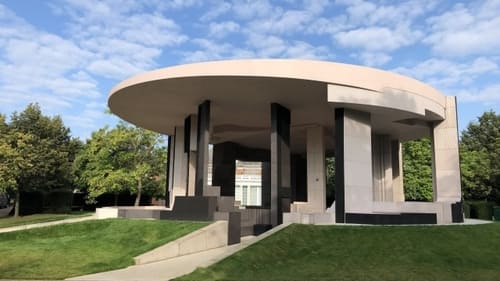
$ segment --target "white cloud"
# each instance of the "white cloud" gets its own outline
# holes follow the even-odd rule
[[[352,48],[359,48],[372,51],[392,51],[411,44],[418,40],[422,35],[421,31],[411,30],[408,26],[400,25],[395,30],[385,27],[371,27],[361,28],[337,33],[334,37],[341,46]]]
[[[0,51],[0,90],[2,101],[1,108],[9,112],[31,102],[39,102],[50,110],[54,110],[58,108],[69,108],[78,99],[95,99],[99,94],[95,81],[84,72],[76,70],[85,66],[87,61],[93,55],[72,42],[55,35],[37,29],[18,17],[8,9],[0,5],[0,34],[1,38]]]
[[[492,104],[500,102],[500,84],[492,84],[494,85],[489,85],[484,88],[477,90],[472,89],[468,90],[462,90],[455,93],[457,97],[459,102],[480,102],[486,104]]]
[[[289,58],[310,59],[314,59],[318,60],[323,59],[329,59],[335,57],[330,52],[328,48],[324,46],[314,46],[306,42],[302,41],[295,41],[287,48],[285,50],[283,57]]]
[[[275,7],[267,0],[254,0],[252,1],[235,1],[232,6],[232,10],[233,10],[237,18],[244,20],[259,18],[270,17],[274,15],[281,14],[283,10],[279,7]]]
[[[305,28],[305,32],[310,34],[321,35],[325,34],[329,35],[333,35],[340,31],[346,30],[348,26],[346,25],[347,18],[342,15],[331,18],[320,17],[312,20]]]
[[[227,43],[223,44],[218,43],[208,39],[198,38],[191,41],[199,47],[194,51],[188,51],[180,53],[184,56],[184,62],[197,62],[213,60],[218,60],[225,57],[230,57],[230,53],[233,49],[233,46]]]
[[[339,1],[336,1],[336,4],[346,6],[346,14],[348,15],[349,23],[355,26],[363,26],[379,25],[396,26],[402,23],[409,22],[423,15],[427,12],[432,10],[436,6],[437,2],[432,0],[420,0],[400,1],[390,5],[386,3],[376,4],[375,3],[361,0],[343,0]]]
[[[498,64],[494,61],[484,57],[481,57],[465,63],[460,63],[448,60],[438,59],[429,59],[418,64],[411,68],[399,67],[393,70],[402,74],[411,76],[417,79],[423,80],[437,87],[445,88],[458,86],[459,85],[468,85],[475,81],[480,75],[489,74],[496,72],[498,73],[499,68]]]
[[[392,58],[391,56],[385,53],[381,52],[363,52],[360,54],[354,56],[357,57],[362,61],[364,65],[371,66],[380,66],[385,64],[391,60]]]
[[[94,56],[93,60],[88,64],[87,70],[93,74],[119,80],[140,72],[151,69],[157,66],[156,61],[166,47],[176,46],[186,41],[188,37],[182,33],[180,28],[172,19],[166,18],[163,14],[156,12],[156,7],[150,7],[151,3],[161,5],[161,3],[152,2],[130,1],[122,3],[116,3],[112,1],[84,1],[66,0],[57,7],[58,12],[69,15],[70,19],[68,34],[74,41],[85,49],[91,51]],[[169,2],[168,8],[180,8],[197,4],[197,1],[190,1],[183,4],[182,1]]]
[[[271,57],[277,57],[285,51],[286,47],[286,42],[281,38],[277,36],[271,35],[264,35],[256,33],[251,33],[248,38],[248,45],[255,49],[258,57],[270,58]]]
[[[491,77],[498,77],[500,70],[498,63],[491,59],[486,57],[480,57],[473,60],[463,62],[459,62],[442,59],[429,59],[418,64],[411,68],[399,67],[392,70],[401,74],[410,76],[423,81],[437,88],[447,95],[454,95],[458,97],[459,102],[478,102],[486,104],[494,104],[500,102],[500,84],[498,84],[496,78],[491,79]]]
[[[425,38],[424,42],[430,45],[433,51],[440,55],[450,57],[459,57],[475,55],[500,54],[500,1],[491,0],[493,1],[476,2],[472,2],[468,5],[458,4],[450,11],[438,16],[428,19],[431,31],[430,35]]]
[[[222,38],[226,36],[230,33],[237,32],[240,28],[239,24],[233,21],[226,21],[224,22],[216,23],[214,22],[209,24],[209,35],[213,37]]]
[[[263,33],[267,33],[278,34],[299,32],[304,30],[312,20],[314,17],[314,15],[308,11],[290,10],[278,15],[277,15],[263,19],[260,19],[253,21],[249,24],[249,28],[256,32]]]
[[[215,19],[222,15],[227,13],[231,9],[232,5],[230,3],[223,1],[213,1],[215,2],[210,2],[210,7],[207,12],[203,15],[201,16],[200,20],[203,22],[210,21]]]

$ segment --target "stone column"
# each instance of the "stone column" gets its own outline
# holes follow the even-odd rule
[[[172,174],[173,172],[173,158],[172,160],[173,154],[173,140],[174,136],[172,135],[168,136],[167,143],[167,154],[166,173],[165,202],[165,206],[166,208],[170,208],[170,203],[171,201],[170,196],[172,188],[173,178]]]
[[[336,222],[341,223],[345,222],[345,213],[371,213],[373,198],[372,166],[371,121],[369,113],[353,110],[340,108],[335,110],[335,120],[336,142],[335,146],[336,168],[336,188],[335,192]]]
[[[173,157],[173,167],[172,171],[173,181],[172,179],[171,206],[174,206],[176,196],[187,196],[187,155],[184,151],[184,127],[175,127],[174,150]]]
[[[456,101],[455,97],[446,97],[445,119],[439,123],[435,124],[431,132],[433,163],[433,193],[435,202],[457,202],[461,201],[461,187],[460,176],[459,157],[458,134],[456,111]]]
[[[213,163],[212,186],[220,186],[221,196],[235,196],[235,180],[236,164],[235,166],[236,156],[237,144],[229,142],[221,143],[213,145]]]
[[[265,208],[270,209],[271,207],[271,166],[269,161],[264,161],[266,162],[262,162],[262,194],[261,192],[262,199],[261,197],[262,207]]]
[[[204,188],[207,184],[208,168],[208,159],[209,161],[208,149],[210,134],[210,101],[207,100],[198,106],[197,146],[196,164],[195,187],[195,196],[203,196]]]
[[[393,202],[393,192],[392,149],[390,137],[391,136],[385,135],[372,134],[372,150],[373,184],[373,197],[374,201],[378,201]]]
[[[187,153],[188,161],[188,174],[187,179],[188,185],[188,189],[187,196],[195,196],[195,179],[197,155],[197,115],[190,115],[185,119],[184,134],[185,137],[184,148],[185,153]]]
[[[394,140],[391,142],[392,154],[391,152],[392,160],[392,172],[393,180],[392,178],[393,192],[393,202],[404,202],[405,198],[403,182],[403,165],[402,146],[400,140]]]
[[[276,103],[272,103],[271,106],[271,205],[271,224],[275,226],[282,223],[283,216],[283,212],[289,212],[290,206],[291,181],[290,168],[290,111],[286,108]]]
[[[306,142],[307,158],[307,192],[308,212],[324,212],[326,208],[326,181],[325,158],[325,147],[323,127],[319,126],[307,128],[307,138]]]

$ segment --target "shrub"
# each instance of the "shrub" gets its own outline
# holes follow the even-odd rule
[[[465,205],[468,205],[469,210],[469,217],[472,218],[487,220],[492,220],[493,212],[493,207],[495,204],[494,202],[482,201],[469,201],[464,204],[464,210],[466,209]],[[467,217],[467,212],[466,215]]]

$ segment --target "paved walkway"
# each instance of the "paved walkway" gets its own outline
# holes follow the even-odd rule
[[[190,273],[199,267],[207,267],[263,239],[288,226],[290,224],[282,224],[258,236],[243,237],[241,243],[235,245],[227,246],[206,251],[142,265],[136,265],[123,269],[100,273],[65,279],[75,281],[142,281],[146,280],[151,281],[165,281]]]
[[[72,223],[96,219],[95,214],[90,216],[81,217],[68,219],[53,221],[40,223],[21,225],[12,227],[0,228],[0,233],[12,232],[14,231],[25,230],[35,228],[37,228],[62,224]]]
[[[471,225],[482,224],[487,224],[495,222],[490,220],[485,220],[475,219],[465,218],[463,223],[459,223],[458,225]],[[453,225],[457,225],[458,224],[451,224]]]

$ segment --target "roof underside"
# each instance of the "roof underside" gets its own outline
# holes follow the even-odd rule
[[[305,150],[305,128],[319,124],[324,126],[327,137],[327,148],[333,149],[333,130],[334,120],[333,107],[338,106],[347,106],[327,103],[327,85],[338,82],[351,87],[358,81],[361,88],[373,91],[377,88],[386,87],[388,82],[393,81],[392,87],[401,88],[401,81],[410,84],[410,90],[433,90],[428,96],[438,102],[442,96],[431,88],[417,81],[390,73],[359,67],[361,76],[370,74],[379,76],[383,82],[369,83],[359,77],[354,77],[349,85],[342,76],[343,65],[321,62],[293,61],[289,69],[280,70],[287,61],[280,60],[276,62],[278,66],[274,66],[273,61],[265,60],[262,66],[262,76],[257,75],[259,67],[255,66],[245,70],[248,66],[243,62],[234,61],[198,64],[165,69],[136,76],[119,84],[110,94],[109,105],[111,111],[129,122],[154,131],[166,134],[173,134],[175,126],[183,126],[184,120],[188,115],[197,113],[198,105],[205,100],[211,100],[212,143],[231,141],[250,147],[269,148],[270,119],[270,103],[277,102],[291,110],[291,139],[292,151],[300,152]],[[380,133],[387,133],[402,139],[410,139],[428,134],[429,130],[425,126],[425,117],[402,111],[383,108],[355,106],[353,108],[371,112],[373,130]],[[304,78],[300,79],[296,72],[301,72],[298,63],[303,63]],[[324,81],[323,71],[330,71],[331,81]],[[402,120],[417,120],[419,117],[423,122],[402,122]],[[421,96],[427,94],[420,91]],[[334,67],[330,69],[324,65]],[[353,66],[348,66],[350,71]]]

